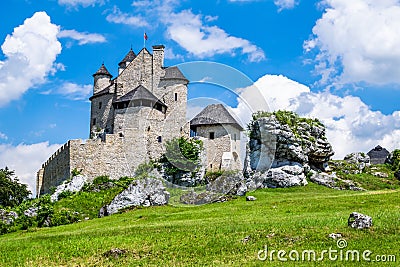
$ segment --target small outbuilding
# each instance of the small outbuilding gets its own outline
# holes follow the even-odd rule
[[[373,164],[384,164],[387,160],[387,159],[390,154],[390,152],[386,149],[378,145],[367,153],[370,158],[370,163]]]

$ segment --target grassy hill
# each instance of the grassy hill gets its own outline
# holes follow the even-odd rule
[[[269,252],[273,250],[284,250],[288,253],[292,250],[297,250],[300,254],[305,250],[315,250],[318,258],[323,250],[335,249],[340,251],[334,239],[327,237],[331,233],[341,233],[348,246],[342,250],[345,255],[347,250],[372,251],[370,258],[374,260],[376,255],[395,255],[397,262],[380,263],[384,266],[399,266],[400,262],[400,189],[392,189],[356,192],[333,190],[310,183],[309,186],[283,189],[265,189],[247,193],[258,198],[253,202],[246,202],[244,197],[239,197],[228,202],[196,206],[166,206],[134,209],[121,214],[62,226],[47,228],[34,228],[0,236],[0,266],[185,266],[189,265],[204,266],[307,266],[317,264],[321,266],[351,266],[368,265],[366,261],[356,262],[342,260],[330,261],[327,254],[322,262],[279,262],[275,251],[274,260],[260,261],[257,257],[258,252],[268,246]],[[348,216],[353,210],[373,217],[373,227],[368,230],[357,230],[347,227]],[[125,250],[125,254],[118,257],[111,256],[106,252],[114,248]]]

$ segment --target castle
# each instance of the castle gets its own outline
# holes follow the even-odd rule
[[[103,63],[94,76],[93,95],[89,98],[91,102],[90,125],[90,138],[86,140],[70,140],[55,152],[42,166],[37,175],[37,184],[36,191],[38,196],[49,192],[50,188],[58,185],[69,178],[74,168],[90,179],[103,175],[107,175],[112,179],[117,179],[123,176],[132,176],[137,166],[152,159],[158,159],[165,151],[164,142],[180,136],[199,138],[203,140],[208,170],[229,169],[241,169],[240,152],[240,135],[242,128],[222,104],[209,105],[189,122],[186,119],[188,87],[189,82],[177,66],[164,67],[164,45],[154,45],[151,54],[145,47],[137,54],[131,49],[118,65],[118,76],[114,79]]]

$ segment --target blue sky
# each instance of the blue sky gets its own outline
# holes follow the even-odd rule
[[[400,146],[400,115],[398,104],[400,95],[400,3],[396,0],[327,0],[321,1],[287,0],[151,1],[73,0],[10,0],[3,15],[0,32],[0,168],[6,165],[15,170],[21,179],[33,186],[35,172],[46,158],[69,139],[88,138],[90,104],[87,100],[91,93],[92,75],[103,62],[114,77],[117,72],[117,65],[131,47],[136,52],[143,48],[143,31],[148,34],[147,49],[156,44],[164,44],[166,48],[165,65],[183,64],[182,68],[190,80],[198,82],[190,86],[189,95],[192,99],[214,99],[232,106],[232,110],[245,123],[249,114],[243,111],[241,99],[255,109],[265,109],[263,103],[267,102],[271,109],[289,109],[306,116],[320,118],[327,127],[327,134],[339,158],[352,151],[367,151],[379,143],[390,150]],[[211,61],[219,63],[202,69],[202,64],[184,65],[196,61]],[[252,92],[250,86],[253,81],[259,93]],[[199,110],[193,101],[193,112]],[[231,74],[232,68],[238,74]],[[259,96],[265,99],[260,102]]]

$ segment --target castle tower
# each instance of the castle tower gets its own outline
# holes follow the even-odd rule
[[[90,134],[91,137],[94,132],[102,132],[111,133],[113,125],[113,108],[112,110],[113,90],[112,82],[111,80],[112,76],[104,65],[104,62],[97,72],[93,75],[94,79],[93,96],[89,98],[91,102]]]
[[[191,133],[192,136],[202,137],[207,156],[207,168],[210,170],[237,170],[242,169],[242,166],[240,156],[240,135],[243,129],[225,107],[221,104],[212,104],[203,109],[200,113],[193,118],[190,123]]]
[[[111,84],[111,80],[112,76],[107,69],[103,63],[96,73],[93,74],[94,80],[93,94],[95,94],[99,92],[104,89]]]
[[[130,50],[124,58],[118,65],[119,66],[118,70],[118,74],[121,74],[122,71],[126,69],[127,65],[131,62],[136,58],[136,55],[132,49],[132,47]]]

